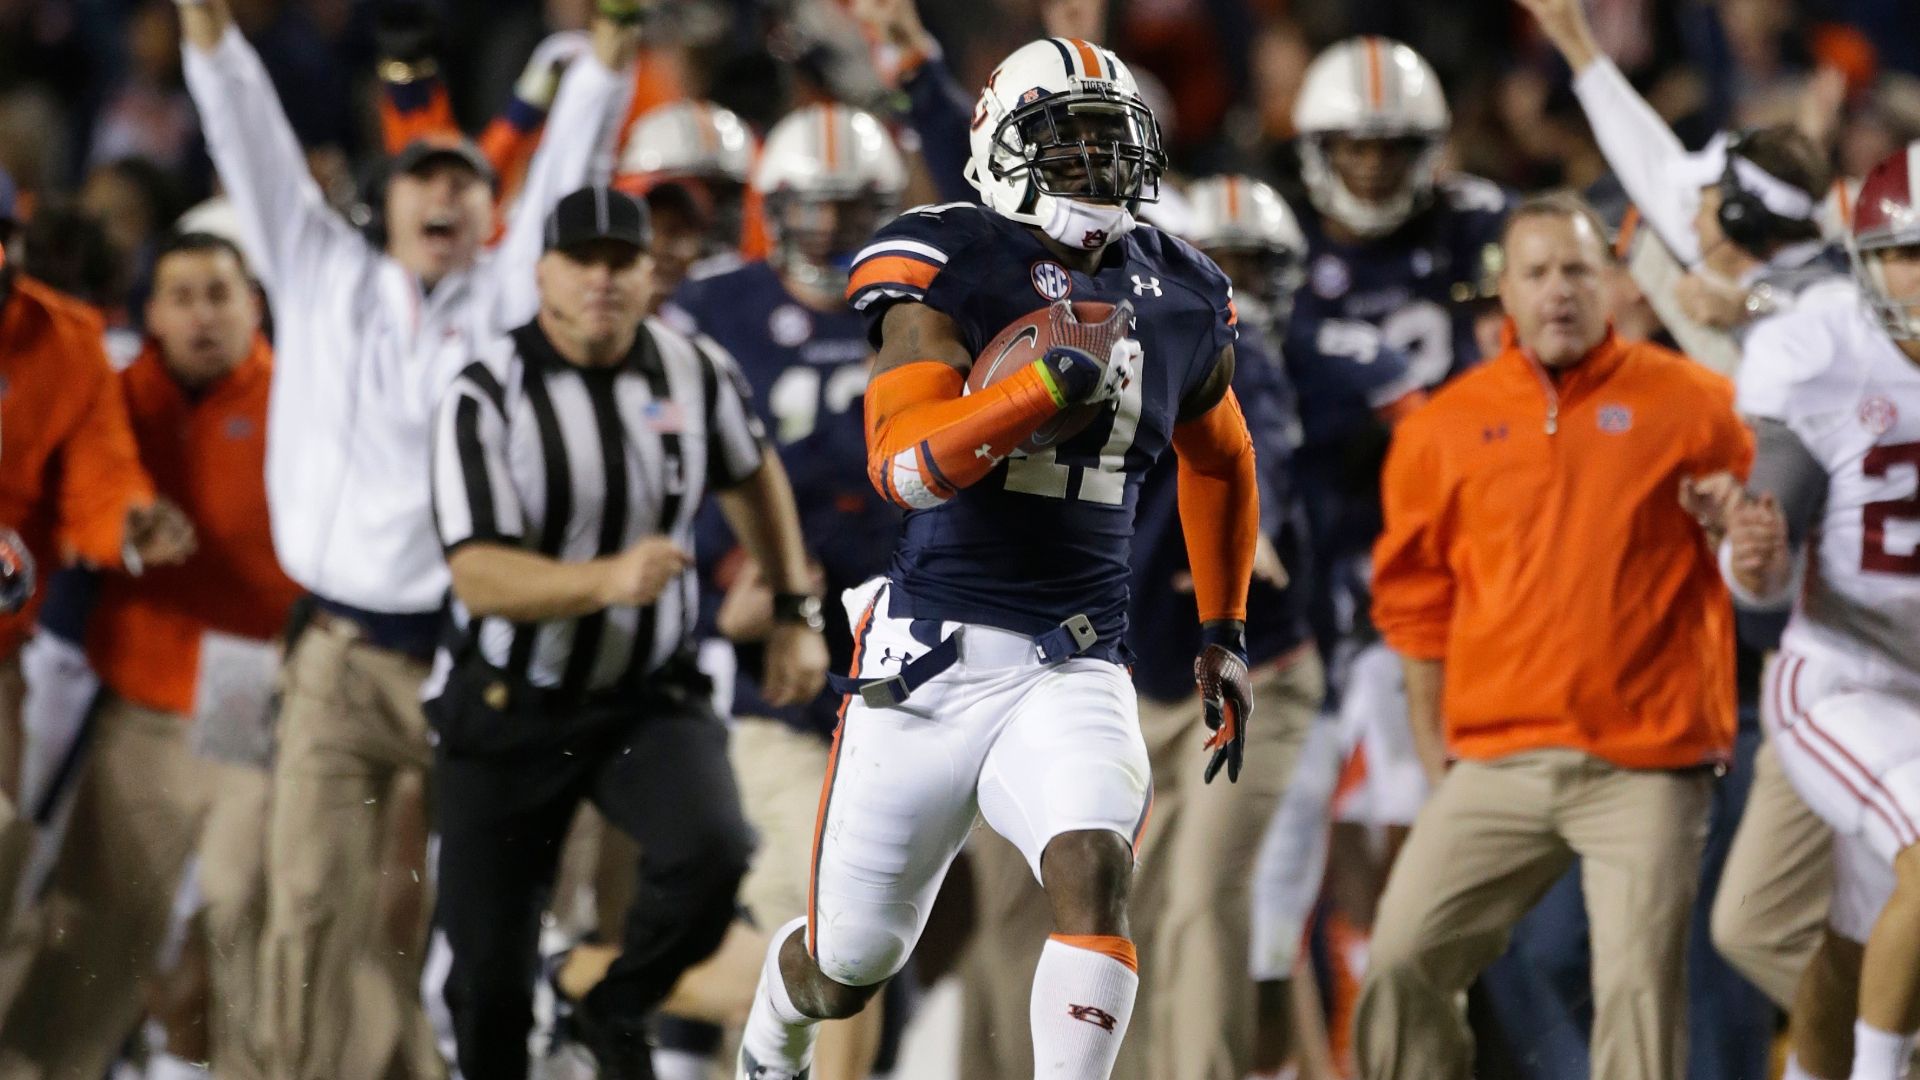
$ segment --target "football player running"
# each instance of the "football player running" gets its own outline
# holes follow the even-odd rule
[[[1745,342],[1737,405],[1756,427],[1758,454],[1747,496],[1731,513],[1721,561],[1737,601],[1748,607],[1794,608],[1779,651],[1768,670],[1763,720],[1794,789],[1835,830],[1835,887],[1825,937],[1801,981],[1793,1012],[1795,1060],[1786,1075],[1825,1080],[1890,1080],[1905,1075],[1920,1020],[1920,693],[1920,365],[1920,143],[1913,143],[1876,167],[1864,182],[1851,225],[1854,274],[1865,304],[1807,306],[1758,325]],[[1853,1023],[1850,1055],[1844,1032]]]
[[[1235,314],[1226,277],[1194,248],[1134,221],[1133,207],[1156,198],[1164,162],[1157,125],[1126,66],[1110,52],[1075,39],[1040,39],[1012,53],[989,78],[972,119],[969,175],[986,206],[951,204],[912,210],[882,230],[854,263],[848,293],[879,350],[865,404],[869,479],[908,514],[889,573],[847,593],[857,653],[817,822],[808,915],[776,933],[744,1035],[739,1075],[750,1080],[806,1078],[818,1022],[855,1013],[908,959],[942,879],[978,814],[1019,849],[1047,893],[1056,924],[1035,971],[1030,1002],[1036,1077],[1102,1080],[1110,1076],[1139,986],[1126,909],[1137,837],[1150,805],[1149,769],[1124,649],[1133,511],[1141,476],[1170,445],[1178,453],[1181,514],[1191,555],[1202,635],[1195,671],[1213,732],[1209,770],[1237,780],[1251,710],[1242,627],[1260,520],[1252,441],[1231,388]],[[1007,377],[963,394],[975,357],[1003,328],[1050,304],[1046,353]],[[1089,425],[1051,445],[1014,452],[1071,405],[1099,405]],[[1113,304],[1104,321],[1081,324],[1063,299]]]

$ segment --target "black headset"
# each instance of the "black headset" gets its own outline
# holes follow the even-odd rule
[[[1721,229],[1728,241],[1755,258],[1765,260],[1775,245],[1818,237],[1818,225],[1810,219],[1781,215],[1769,208],[1760,195],[1741,184],[1736,171],[1736,161],[1743,157],[1742,151],[1752,132],[1738,132],[1729,137],[1725,150],[1725,162],[1719,185],[1721,200],[1716,216]]]

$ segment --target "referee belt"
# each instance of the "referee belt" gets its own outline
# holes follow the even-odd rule
[[[838,693],[856,695],[869,707],[879,709],[901,705],[922,686],[950,668],[961,659],[961,640],[968,627],[963,625],[917,658],[906,663],[898,674],[883,678],[869,679],[833,674],[828,674],[828,684]],[[1028,639],[1034,657],[1043,665],[1051,666],[1085,653],[1097,643],[1098,637],[1088,616],[1077,614],[1042,634]]]

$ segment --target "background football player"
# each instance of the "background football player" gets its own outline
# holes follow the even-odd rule
[[[896,214],[908,174],[893,140],[874,116],[850,107],[826,103],[797,109],[772,128],[752,177],[753,191],[767,211],[773,251],[768,258],[686,283],[668,309],[667,318],[699,330],[733,355],[794,482],[807,547],[831,596],[883,572],[899,530],[898,513],[866,481],[862,409],[871,352],[863,320],[843,300],[848,268],[879,226]],[[730,747],[749,819],[762,836],[762,854],[742,888],[741,901],[753,925],[770,931],[806,911],[809,844],[841,697],[829,691],[806,706],[775,708],[759,695],[761,646],[777,618],[820,617],[774,595],[713,505],[700,518],[697,554],[705,582],[710,629],[731,643],[731,711],[736,721]],[[821,1080],[865,1077],[878,1037],[878,1009],[827,1027],[814,1071]],[[851,628],[836,610],[824,620],[836,669],[846,670],[854,654]],[[761,933],[752,962],[764,954],[766,939]],[[743,980],[750,986],[758,971],[751,963]]]

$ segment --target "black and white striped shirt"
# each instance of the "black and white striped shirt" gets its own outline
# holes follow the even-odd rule
[[[432,486],[437,527],[447,553],[475,540],[512,545],[571,563],[611,555],[648,536],[665,534],[692,551],[694,521],[706,491],[737,485],[762,464],[764,432],[746,398],[751,395],[729,356],[711,341],[694,341],[649,318],[623,364],[591,370],[564,361],[534,322],[499,340],[456,379],[441,402],[435,426]],[[575,618],[520,625],[499,617],[472,618],[456,597],[450,605],[464,644],[514,680],[575,695],[606,689],[658,668],[690,639],[698,611],[695,575],[689,570],[647,608],[617,607]],[[455,657],[444,647],[428,692],[441,681]]]

